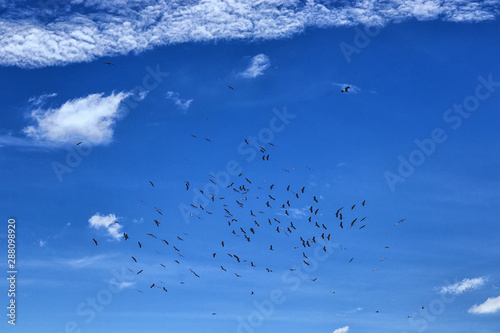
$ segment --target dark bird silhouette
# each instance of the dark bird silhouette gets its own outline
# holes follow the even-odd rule
[[[268,268],[266,268],[267,272],[271,272],[273,271]]]
[[[216,256],[216,253],[213,253],[213,258],[217,257]]]
[[[78,145],[82,144],[82,142],[78,142],[78,143],[74,141],[77,146],[80,146]]]
[[[237,276],[235,277],[241,277],[241,275],[239,275],[235,273],[233,273]]]
[[[223,271],[227,271],[222,265],[221,268]]]
[[[143,272],[143,270],[141,270],[136,273],[139,274]]]
[[[177,262],[175,263],[180,264],[178,260],[174,260],[174,262]]]
[[[211,142],[211,140],[207,138],[205,138],[206,141]]]
[[[274,249],[273,250],[272,245],[270,245],[270,250],[273,251]]]
[[[195,276],[199,278],[200,276],[195,272],[191,269],[190,270]]]
[[[228,85],[226,86],[232,90],[234,90],[234,88]]]
[[[105,64],[109,66],[114,66],[116,65],[110,62],[105,62],[102,64]]]
[[[357,205],[355,204],[354,204],[351,208],[352,211],[355,207]]]
[[[154,187],[154,184],[150,181],[149,181],[152,186]]]
[[[352,262],[354,258],[351,258],[349,262],[350,264]]]
[[[403,219],[399,221],[394,225],[397,226],[402,222],[406,220],[407,219]]]
[[[138,244],[141,249],[142,247],[142,245],[139,241]]]
[[[341,92],[346,92],[347,94],[349,87],[350,89],[350,86],[346,86],[345,89],[341,90]]]
[[[125,233],[123,234],[124,236],[125,241],[126,240],[130,237]]]
[[[359,229],[363,229],[366,225],[364,225],[359,228]]]
[[[137,262],[136,258],[132,256],[131,258],[136,262]]]
[[[318,279],[316,278],[312,279],[310,280],[312,281],[316,281]]]
[[[168,240],[167,242],[164,238],[162,241],[166,243],[168,245],[169,245]]]
[[[362,203],[362,206],[365,206],[366,201],[365,199]]]
[[[156,220],[155,220],[154,221],[157,226],[158,228],[160,224],[160,222]]]
[[[189,190],[190,184],[189,182],[185,181],[186,190]]]
[[[316,197],[314,196],[313,198],[316,203],[318,203],[318,201]]]
[[[96,246],[98,245],[97,241],[94,239],[93,240]]]
[[[224,247],[224,241],[221,242],[222,247]]]
[[[150,287],[151,288],[153,288],[155,286],[154,282]]]
[[[163,289],[165,292],[168,292],[166,288],[164,286]]]

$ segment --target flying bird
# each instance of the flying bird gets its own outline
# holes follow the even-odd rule
[[[142,247],[142,245],[139,241],[138,244],[141,249]]]
[[[152,181],[149,181],[152,186],[154,187],[154,183],[153,185]]]
[[[228,85],[226,86],[232,90],[234,90],[234,88]]]
[[[346,92],[347,94],[349,87],[350,89],[350,86],[346,86],[345,89],[341,90],[341,92]]]
[[[141,270],[136,273],[139,274],[143,272],[143,270]]]
[[[402,222],[406,220],[407,219],[403,219],[399,221],[394,225],[397,226]]]
[[[96,246],[98,245],[97,241],[94,239],[93,240]]]
[[[137,262],[136,258],[132,256],[131,258],[136,262]]]
[[[102,64],[105,64],[109,66],[114,66],[116,65],[110,62],[105,62]]]
[[[78,142],[78,143],[74,141],[77,146],[80,146],[78,145],[82,144],[82,142]]]

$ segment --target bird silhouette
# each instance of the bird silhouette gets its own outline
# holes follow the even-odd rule
[[[94,239],[93,240],[96,246],[98,245],[97,241]]]

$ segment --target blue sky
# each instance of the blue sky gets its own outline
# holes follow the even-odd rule
[[[180,1],[175,4],[149,1],[55,1],[0,3],[0,100],[3,110],[0,114],[1,211],[5,222],[0,241],[7,257],[7,218],[16,218],[17,254],[16,328],[2,320],[1,331],[36,332],[363,332],[499,332],[500,314],[498,224],[500,190],[498,140],[500,93],[498,1],[262,1]],[[2,279],[3,304],[7,307],[7,280]],[[343,228],[335,214],[342,206]],[[6,259],[1,266],[7,276]]]

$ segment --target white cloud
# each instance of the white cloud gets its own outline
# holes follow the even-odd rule
[[[171,91],[168,91],[165,96],[168,99],[172,100],[175,104],[180,109],[185,113],[190,106],[191,102],[192,104],[193,99],[188,100],[182,99],[178,96],[180,96],[179,93]]]
[[[91,94],[85,97],[71,100],[66,102],[58,108],[50,108],[45,110],[38,108],[32,111],[29,116],[37,123],[22,130],[29,137],[40,143],[54,144],[71,143],[76,140],[81,141],[95,145],[108,143],[112,140],[113,132],[113,126],[118,118],[121,116],[119,106],[123,99],[129,96],[130,93],[121,92],[117,94],[113,94],[103,98],[103,94]]]
[[[47,242],[42,240],[39,240],[39,246],[41,247],[45,246]]]
[[[263,73],[270,65],[270,61],[269,57],[263,54],[258,54],[251,59],[249,67],[238,75],[244,78],[254,78],[263,74]]]
[[[133,287],[136,283],[134,282],[117,282],[111,281],[108,283],[110,283],[116,286],[120,290],[127,288]]]
[[[349,328],[349,326],[344,326],[346,327],[339,328],[333,331],[333,333],[343,333],[348,332]]]
[[[37,97],[32,97],[27,101],[33,104],[31,105],[37,106],[41,105],[46,99],[57,96],[56,92],[51,94],[43,94]]]
[[[103,259],[106,259],[110,257],[107,255],[97,255],[95,256],[86,256],[82,258],[78,259],[71,259],[63,260],[62,262],[68,265],[78,268],[84,267],[94,263]]]
[[[370,26],[402,22],[408,20],[440,20],[458,22],[475,22],[495,19],[498,15],[499,0],[472,2],[460,0],[405,0],[370,1],[274,0],[265,1],[245,0],[202,0],[180,1],[122,0],[96,1],[68,0],[63,4],[40,9],[41,2],[26,3],[13,1],[4,6],[0,23],[0,64],[24,67],[41,67],[79,62],[88,62],[98,58],[144,51],[155,47],[186,42],[201,42],[232,39],[258,40],[286,38],[312,27],[323,28],[363,24]]]
[[[495,313],[499,311],[500,309],[500,296],[493,298],[489,298],[483,303],[479,305],[475,305],[471,307],[468,311],[469,313],[478,314]]]
[[[468,279],[466,278],[461,281],[449,286],[445,286],[441,287],[440,293],[442,294],[446,293],[459,294],[465,291],[473,289],[476,289],[484,285],[487,280],[488,279],[484,277],[480,277],[478,278]]]
[[[89,219],[89,224],[91,228],[100,229],[105,228],[108,232],[108,234],[116,239],[120,239],[123,236],[120,231],[122,227],[119,223],[113,223],[118,219],[114,214],[110,214],[106,216],[100,215],[100,213],[97,213]]]

